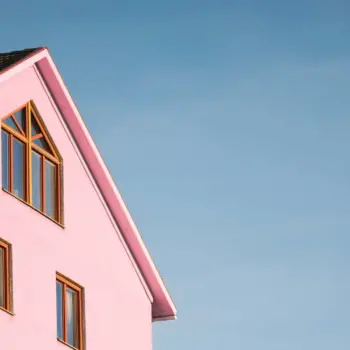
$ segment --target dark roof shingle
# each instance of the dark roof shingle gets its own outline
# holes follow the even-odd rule
[[[19,51],[15,51],[4,53],[0,53],[0,72],[6,69],[20,61],[21,61],[36,51],[38,51],[43,48],[40,47],[36,48],[32,48],[24,49]]]

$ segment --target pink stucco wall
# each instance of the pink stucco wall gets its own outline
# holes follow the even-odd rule
[[[0,237],[10,242],[13,248],[13,285],[14,317],[0,310],[0,348],[8,350],[34,349],[39,350],[70,349],[56,340],[56,309],[55,276],[56,270],[85,287],[85,305],[86,345],[88,350],[100,349],[147,350],[152,349],[152,333],[151,298],[122,240],[86,167],[59,114],[52,103],[34,68],[29,68],[0,85],[0,116],[5,115],[20,105],[33,99],[64,161],[64,229],[11,196],[0,190]]]

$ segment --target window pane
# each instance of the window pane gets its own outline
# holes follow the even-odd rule
[[[32,151],[32,205],[36,208],[40,210],[41,210],[41,183],[42,179],[41,168],[41,159],[42,157],[38,154],[36,152]]]
[[[46,160],[45,161],[45,192],[46,196],[45,203],[45,213],[52,218],[56,219],[57,215],[57,204],[56,206],[57,200],[56,169],[57,169],[56,165]]]
[[[4,248],[0,247],[0,305],[1,307],[5,307],[5,294],[6,296],[5,289],[5,280],[6,276],[5,271],[5,252]]]
[[[79,347],[79,334],[78,311],[78,297],[77,292],[67,287],[66,292],[66,314],[67,336],[67,342],[68,344],[77,348]]]
[[[63,292],[63,287],[61,282],[56,281],[56,302],[57,322],[57,338],[63,340]]]
[[[47,142],[44,137],[40,137],[42,138],[35,139],[33,142],[38,146],[45,150],[51,154],[52,154],[51,150]]]
[[[25,147],[23,143],[14,138],[13,147],[13,173],[14,171],[13,180],[13,193],[20,198],[24,200],[25,194]]]
[[[42,133],[42,132],[34,117],[32,115],[31,120],[31,135],[34,136],[34,135]]]
[[[26,109],[24,108],[15,113],[14,116],[18,123],[21,127],[24,132],[26,132]]]
[[[11,116],[2,121],[14,130],[20,133],[20,131],[16,124],[15,123],[12,117]]]
[[[9,162],[8,151],[9,137],[8,133],[2,130],[1,136],[2,140],[2,187],[7,190],[9,190]]]

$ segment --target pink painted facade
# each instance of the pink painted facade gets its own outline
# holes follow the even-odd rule
[[[85,329],[86,349],[152,350],[152,320],[175,319],[176,309],[119,194],[92,141],[70,96],[67,91],[47,50],[41,49],[26,60],[0,75],[0,117],[29,101],[33,100],[63,159],[64,203],[64,228],[55,223],[4,191],[0,191],[0,237],[12,244],[13,286],[13,316],[0,310],[0,348],[6,350],[34,349],[39,350],[70,349],[56,340],[56,296],[55,275],[59,272],[83,286],[85,291]]]

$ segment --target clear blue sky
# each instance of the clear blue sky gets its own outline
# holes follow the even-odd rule
[[[1,51],[44,45],[48,46],[133,215],[178,307],[178,321],[154,324],[154,350],[228,349],[251,350],[348,350],[350,345],[350,40],[350,0],[240,1],[189,0],[167,1],[30,1],[18,0],[1,4]]]

